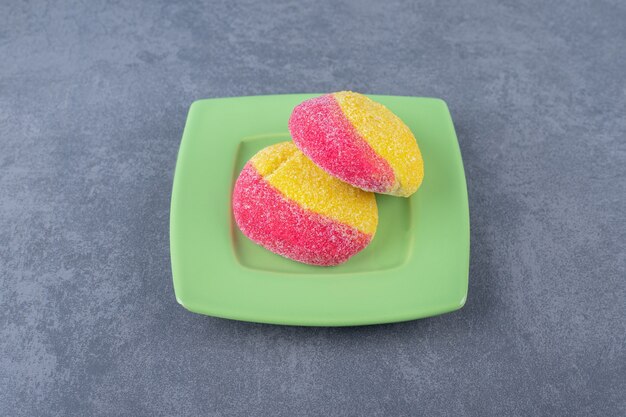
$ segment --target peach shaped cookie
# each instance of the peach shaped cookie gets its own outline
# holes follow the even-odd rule
[[[302,263],[325,266],[336,265],[344,262],[367,246],[375,234],[378,221],[378,212],[374,194],[356,188],[331,176],[313,163],[291,142],[283,142],[265,148],[252,157],[243,168],[235,184],[232,200],[232,206],[235,220],[242,233],[256,243],[277,254]]]
[[[367,191],[407,197],[414,193],[421,184],[424,173],[422,157],[414,135],[401,119],[384,106],[361,94],[348,91],[342,91],[306,100],[294,108],[289,121],[289,128],[294,142],[301,151],[315,163],[332,175],[350,184]]]

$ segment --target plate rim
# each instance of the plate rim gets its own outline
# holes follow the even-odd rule
[[[440,98],[387,95],[367,95],[375,99],[395,99],[400,98],[409,99],[430,100],[441,103],[444,107],[448,117],[454,141],[454,150],[461,168],[460,172],[463,185],[463,201],[465,206],[462,214],[465,220],[466,226],[467,255],[466,260],[467,268],[461,298],[446,304],[439,304],[431,308],[423,308],[413,312],[402,312],[386,314],[379,314],[375,320],[371,316],[361,319],[348,319],[340,317],[336,319],[318,319],[314,317],[287,317],[280,313],[273,314],[266,312],[256,314],[217,306],[199,305],[197,301],[188,299],[183,300],[179,293],[178,288],[181,284],[175,272],[177,260],[174,238],[178,211],[175,205],[175,198],[178,194],[177,185],[180,181],[181,152],[191,139],[187,139],[190,120],[195,108],[207,103],[216,103],[222,101],[236,102],[248,99],[271,99],[287,97],[306,99],[320,95],[313,93],[294,94],[260,95],[203,99],[194,101],[190,106],[177,157],[172,190],[170,210],[170,253],[174,288],[177,302],[190,311],[211,316],[242,321],[287,325],[310,326],[349,326],[378,324],[407,321],[441,314],[457,310],[463,307],[466,303],[469,277],[470,236],[469,209],[465,169],[454,125],[447,104]],[[254,270],[236,260],[240,272],[248,271],[254,274]],[[408,261],[400,265],[383,271],[386,273],[407,267]],[[378,271],[350,272],[354,275],[375,273]],[[290,274],[286,272],[274,272],[274,274]],[[272,135],[267,132],[258,135]],[[242,145],[238,142],[237,147]]]

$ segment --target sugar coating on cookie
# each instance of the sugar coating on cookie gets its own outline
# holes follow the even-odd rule
[[[309,264],[327,266],[341,264],[366,247],[374,236],[378,221],[376,201],[373,194],[351,186],[329,175],[313,163],[291,142],[283,142],[266,148],[257,153],[244,167],[235,184],[232,201],[235,220],[241,231],[252,240],[273,252],[293,260]]]
[[[422,157],[414,135],[402,120],[384,106],[358,93],[344,91],[325,95],[304,101],[295,108],[289,121],[289,126],[294,142],[305,155],[330,174],[361,189],[375,192],[407,197],[414,193],[421,184],[424,173]]]

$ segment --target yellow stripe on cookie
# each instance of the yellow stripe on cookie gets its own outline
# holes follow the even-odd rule
[[[300,152],[292,142],[284,142],[268,147],[251,159],[251,163],[270,185],[274,187],[286,197],[297,203],[302,207],[352,227],[360,231],[371,235],[375,233],[378,221],[378,213],[374,194],[358,189],[331,176],[316,165]]]
[[[258,173],[262,176],[266,176],[274,171],[289,158],[300,151],[290,142],[281,142],[263,149],[253,156],[251,160]]]
[[[404,196],[409,196],[417,190],[422,182],[424,173],[422,157],[415,138],[410,129],[394,114],[383,105],[374,101],[363,95],[348,91],[343,91],[333,94],[346,117],[355,128],[360,136],[370,145],[373,150],[388,162],[394,171],[396,179],[394,190],[389,190],[393,194]]]

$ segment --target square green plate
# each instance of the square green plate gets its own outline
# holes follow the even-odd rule
[[[361,325],[409,320],[452,311],[463,307],[467,295],[469,260],[469,212],[463,164],[452,121],[446,104],[441,99],[388,96],[371,96],[399,116],[414,131],[424,159],[425,177],[421,187],[410,199],[378,195],[379,225],[372,243],[346,263],[335,267],[320,267],[305,265],[280,257],[251,242],[237,228],[231,212],[231,194],[235,180],[246,161],[264,146],[290,139],[287,125],[292,109],[300,102],[316,95],[296,94],[200,100],[193,103],[190,109],[177,160],[171,203],[170,238],[174,288],[178,302],[191,311],[207,315],[247,321],[294,325],[329,326]]]

